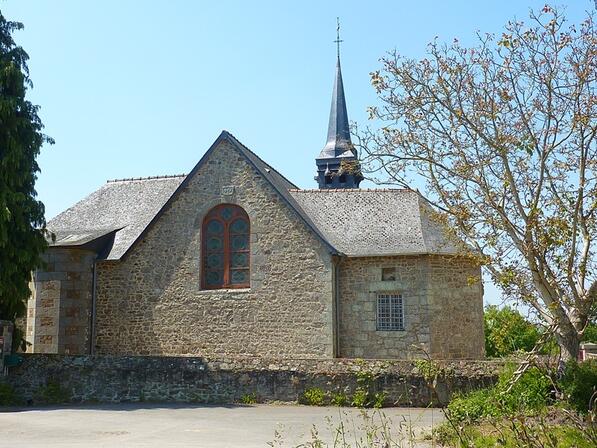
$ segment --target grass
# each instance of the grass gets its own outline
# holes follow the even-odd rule
[[[517,418],[488,419],[474,424],[467,424],[454,428],[448,423],[441,426],[435,431],[436,439],[445,446],[463,448],[473,447],[478,448],[492,448],[497,446],[509,448],[530,447],[557,448],[594,448],[596,441],[595,429],[590,427],[580,428],[565,424],[549,424],[543,421],[530,420],[526,417],[521,416]]]

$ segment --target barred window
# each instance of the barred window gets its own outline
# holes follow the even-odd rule
[[[376,327],[378,331],[404,331],[404,304],[402,296],[399,294],[377,294],[377,323]]]

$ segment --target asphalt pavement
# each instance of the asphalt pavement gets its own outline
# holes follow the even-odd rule
[[[419,441],[416,446],[429,446],[428,442],[422,442],[422,433],[428,433],[443,420],[441,410],[413,408],[388,408],[378,411],[331,407],[316,407],[293,405],[251,405],[219,406],[135,403],[131,404],[5,409],[0,412],[0,447],[12,448],[95,447],[191,447],[212,448],[235,447],[265,447],[269,446],[292,447],[312,441],[314,437],[321,440],[330,447],[334,447],[334,439],[343,436],[355,447],[356,441],[374,433],[381,437],[385,431],[397,446],[412,446],[405,442],[414,435]],[[341,425],[345,431],[337,431]]]

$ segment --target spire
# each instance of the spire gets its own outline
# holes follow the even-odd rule
[[[336,45],[337,43],[337,60],[335,78],[329,119],[327,140],[316,161],[318,173],[315,178],[318,182],[321,189],[330,188],[357,188],[363,178],[361,173],[360,166],[355,149],[351,141],[349,124],[342,76],[340,60],[340,46],[341,40],[339,34],[340,25],[338,19]]]
[[[335,78],[329,119],[327,141],[325,146],[321,152],[320,158],[333,157],[339,157],[352,155],[352,147],[347,110],[342,77],[340,61],[339,56],[337,61]],[[344,155],[347,151],[349,153]]]

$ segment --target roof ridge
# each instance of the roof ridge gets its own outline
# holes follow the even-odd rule
[[[253,151],[250,149],[231,133],[229,131],[225,130],[223,131],[225,132],[241,146],[246,150],[256,157],[270,169],[272,170],[280,176],[286,181],[293,186],[298,189],[298,188],[293,182],[288,179],[281,173],[275,168],[265,161]]]
[[[146,180],[165,179],[184,177],[186,177],[186,174],[182,173],[183,174],[165,175],[161,175],[141,177],[136,177],[117,179],[110,179],[106,180],[106,183],[110,183],[130,181],[142,181]]]
[[[346,188],[340,189],[290,189],[289,192],[299,192],[297,193],[306,192],[316,192],[320,193],[333,192],[418,192],[417,190],[405,188],[380,188],[382,189],[369,188],[365,189],[361,188],[354,188],[350,189]]]

